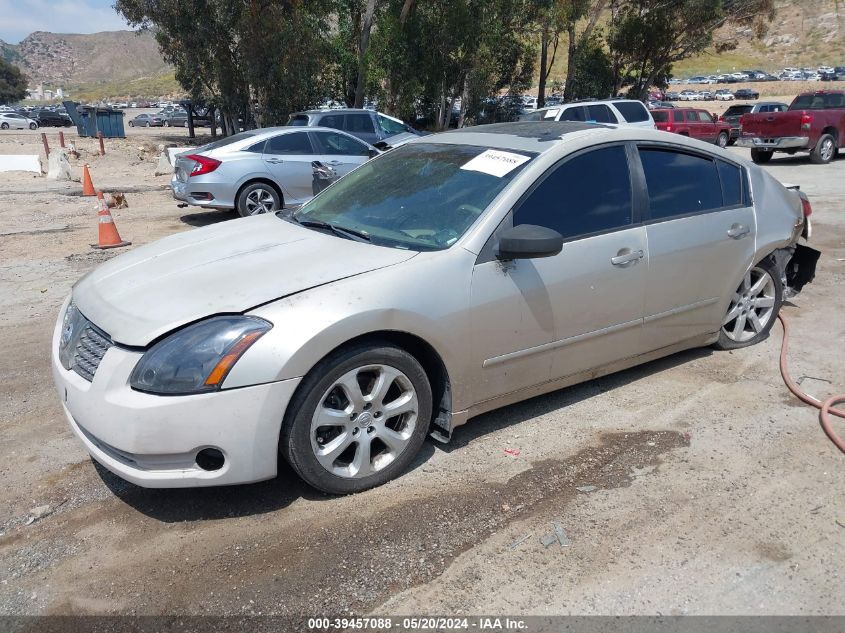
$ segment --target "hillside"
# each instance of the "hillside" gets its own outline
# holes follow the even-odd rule
[[[18,65],[30,77],[30,85],[35,85],[42,82],[64,87],[73,92],[96,92],[98,86],[109,91],[117,91],[115,95],[131,90],[131,83],[143,80],[156,86],[160,84],[172,90],[175,86],[172,76],[173,70],[161,57],[153,35],[147,32],[114,31],[83,35],[34,32],[16,45],[0,42],[0,55]]]
[[[768,25],[768,32],[761,38],[755,38],[751,29],[734,26],[729,26],[717,31],[714,37],[716,41],[736,41],[736,48],[718,55],[710,51],[675,64],[673,68],[674,76],[679,77],[747,69],[774,71],[790,66],[845,65],[845,4],[840,0],[776,0],[776,18]],[[558,53],[550,78],[563,80],[566,73],[566,52],[564,43]]]

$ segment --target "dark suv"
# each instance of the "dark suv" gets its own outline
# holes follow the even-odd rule
[[[70,119],[64,117],[57,112],[45,109],[33,111],[30,115],[30,118],[34,118],[38,123],[40,128],[49,126],[56,127],[66,127],[71,125]]]
[[[423,134],[400,120],[375,111],[364,109],[328,109],[300,112],[290,115],[287,126],[326,127],[342,130],[374,146],[381,148],[385,146],[395,147],[405,143]]]

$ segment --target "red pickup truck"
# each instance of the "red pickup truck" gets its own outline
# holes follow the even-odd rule
[[[741,132],[736,145],[751,148],[751,157],[754,162],[760,164],[768,162],[776,150],[792,154],[801,151],[810,151],[810,161],[817,164],[827,164],[837,155],[839,147],[845,147],[845,91],[815,91],[798,95],[786,112],[747,114],[740,119]]]

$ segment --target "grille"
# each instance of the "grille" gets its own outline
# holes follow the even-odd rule
[[[88,322],[83,329],[75,347],[72,366],[73,370],[88,381],[92,381],[95,373],[105,353],[113,344],[107,335]]]

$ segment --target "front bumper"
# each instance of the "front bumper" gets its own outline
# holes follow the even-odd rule
[[[247,483],[272,478],[277,472],[279,431],[285,410],[300,378],[191,396],[158,396],[135,391],[128,385],[129,375],[142,354],[113,346],[105,354],[91,383],[73,371],[65,370],[58,357],[60,321],[53,336],[52,365],[54,379],[64,411],[71,428],[95,460],[120,477],[142,487],[163,488],[209,486]],[[203,470],[196,462],[197,453],[206,448],[216,448],[223,453],[226,462],[217,470]]]
[[[736,146],[768,150],[791,149],[806,149],[809,144],[809,137],[787,137],[765,138],[747,135],[741,135],[737,141]]]

